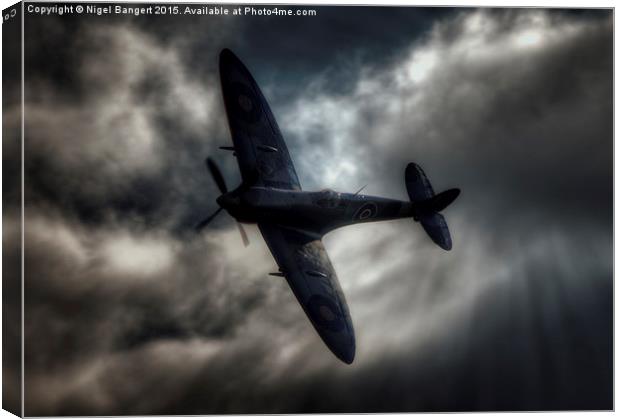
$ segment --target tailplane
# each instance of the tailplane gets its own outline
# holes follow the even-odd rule
[[[453,202],[460,195],[460,190],[456,188],[447,190],[436,195],[426,175],[420,166],[414,163],[410,163],[407,167],[405,173],[405,178],[407,190],[410,199],[413,204],[413,216],[414,220],[419,222],[430,237],[436,244],[445,250],[450,250],[452,247],[452,239],[445,219],[440,212]]]

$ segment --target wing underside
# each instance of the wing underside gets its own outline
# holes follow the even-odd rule
[[[334,270],[321,240],[311,234],[276,225],[259,223],[259,228],[278,265],[307,316],[325,343],[338,358],[347,363],[351,363],[355,355],[355,340],[353,327],[347,305]]]
[[[243,181],[252,185],[294,190],[301,190],[300,184],[287,148],[275,119],[267,102],[253,77],[244,65],[230,50],[224,49],[220,55],[220,75],[223,95],[235,152],[237,157]]]

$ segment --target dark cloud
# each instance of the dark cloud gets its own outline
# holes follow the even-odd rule
[[[314,18],[197,18],[27,17],[26,48],[26,312],[26,415],[267,413],[584,409],[612,409],[612,12],[606,11],[326,7]],[[357,336],[357,358],[352,366],[342,364],[322,345],[285,282],[265,276],[276,266],[256,227],[247,227],[253,246],[242,248],[235,226],[222,215],[202,237],[193,234],[192,225],[213,209],[217,193],[201,160],[230,142],[218,85],[217,54],[222,47],[232,47],[248,65],[268,96],[287,141],[303,187],[355,190],[368,182],[367,193],[405,199],[403,172],[409,160],[422,164],[438,189],[459,185],[464,194],[446,213],[456,245],[450,254],[437,249],[410,220],[353,226],[329,234],[324,240],[348,300]],[[236,162],[227,154],[218,158],[230,186],[240,181]],[[5,213],[5,235],[18,233],[19,214]]]

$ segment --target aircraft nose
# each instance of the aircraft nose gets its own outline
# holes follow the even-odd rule
[[[220,196],[216,199],[216,201],[220,207],[221,207],[228,210],[239,205],[240,203],[239,197],[229,194],[231,193],[227,193]]]

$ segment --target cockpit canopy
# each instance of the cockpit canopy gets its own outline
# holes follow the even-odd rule
[[[317,193],[318,197],[316,201],[317,205],[326,208],[333,208],[337,207],[340,200],[340,194],[334,190],[328,189],[324,189]]]

